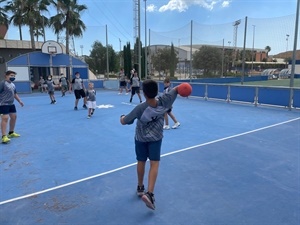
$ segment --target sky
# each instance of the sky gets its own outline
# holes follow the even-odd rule
[[[250,19],[247,25],[247,42],[246,47],[263,48],[268,45],[271,46],[273,54],[293,49],[294,41],[296,10],[297,0],[145,0],[140,0],[141,23],[141,39],[144,44],[147,40],[147,44],[151,43],[151,33],[156,34],[158,39],[169,39],[169,36],[173,34],[172,42],[175,46],[183,44],[184,39],[189,39],[191,22],[195,23],[195,27],[208,26],[213,27],[212,32],[208,32],[197,39],[193,40],[193,44],[197,44],[203,40],[207,41],[217,39],[211,42],[221,46],[223,40],[224,45],[229,45],[234,42],[234,28],[232,24],[237,20],[242,19],[242,23],[238,31],[237,46],[242,47],[244,39],[245,16]],[[136,24],[134,20],[134,0],[78,0],[78,4],[83,4],[87,6],[87,10],[82,13],[81,17],[87,28],[82,38],[75,38],[72,47],[78,55],[89,55],[92,46],[95,41],[100,41],[103,45],[110,44],[117,52],[127,43],[134,45],[134,38],[136,34]],[[18,27],[10,26],[6,39],[19,40]],[[47,29],[46,34],[46,40],[57,40],[52,30]],[[23,40],[30,40],[28,27],[22,27]],[[281,22],[292,17],[285,18],[292,15],[294,16],[293,23],[286,24]],[[56,11],[50,8],[49,12],[43,14],[47,16],[53,16]],[[60,34],[60,39],[63,43],[65,34]],[[225,30],[215,30],[219,26],[225,28]],[[145,23],[145,14],[146,16],[146,26]],[[224,34],[222,38],[222,31]]]

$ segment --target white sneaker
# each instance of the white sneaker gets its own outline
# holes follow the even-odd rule
[[[172,127],[172,129],[175,129],[179,127],[180,125],[179,121],[178,123],[177,121]]]
[[[119,92],[118,95],[119,95],[123,94]]]
[[[170,129],[170,126],[169,125],[165,125],[164,124],[163,129],[168,130]]]

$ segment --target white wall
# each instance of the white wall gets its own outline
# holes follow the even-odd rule
[[[8,70],[11,70],[17,73],[16,77],[16,81],[30,81],[29,71],[28,67],[8,67]]]

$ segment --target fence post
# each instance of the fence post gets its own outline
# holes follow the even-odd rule
[[[254,105],[257,106],[258,102],[258,87],[256,87],[255,90]]]
[[[205,84],[205,94],[204,99],[207,100],[208,98],[208,84]]]
[[[226,100],[228,104],[230,101],[230,94],[231,88],[230,87],[232,86],[228,85],[227,99]]]

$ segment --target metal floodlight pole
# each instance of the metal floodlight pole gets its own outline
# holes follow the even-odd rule
[[[148,74],[148,70],[147,66],[148,64],[147,57],[147,15],[146,17],[147,6],[146,1],[148,0],[144,0],[145,2],[145,77],[146,79]]]
[[[141,34],[141,20],[140,5],[140,0],[138,2],[138,73],[141,78],[141,38],[140,40]]]
[[[254,48],[255,34],[255,25],[251,25],[253,26],[253,36],[252,51],[252,61],[251,72],[253,72],[254,57]]]
[[[245,18],[245,22],[244,37],[243,51],[242,60],[242,71],[241,84],[243,84],[245,75],[245,66],[246,46],[247,29],[247,20],[248,20],[246,16]]]
[[[119,37],[120,49],[120,53],[119,51],[120,58],[120,64],[119,62],[120,65],[120,69],[122,66],[122,62],[121,61],[122,61],[121,48],[121,39]]]
[[[222,68],[221,75],[223,78],[224,74],[224,53],[225,49],[224,44],[224,37],[223,39],[222,53]]]
[[[234,50],[233,54],[232,67],[235,68],[236,53],[237,45],[237,36],[238,26],[241,22],[241,20],[238,20],[234,22],[233,27],[234,25],[234,29],[233,44]]]
[[[286,68],[288,68],[288,44],[289,34],[286,34]]]
[[[289,106],[289,110],[291,110],[293,106],[293,102],[294,94],[293,90],[294,86],[294,77],[295,73],[296,55],[297,46],[298,32],[299,16],[300,0],[297,0],[296,18],[295,25],[294,42],[293,50],[292,63],[291,71],[290,82],[290,93]]]
[[[190,83],[192,80],[192,72],[193,68],[192,61],[193,55],[192,48],[193,50],[192,45],[193,45],[192,41],[193,33],[193,19],[191,22],[191,38],[190,43],[191,41],[190,46]]]
[[[108,37],[107,24],[106,26],[106,56],[107,60],[106,58],[107,62],[107,66],[106,64],[107,68],[107,81],[109,78],[109,58],[108,43]]]

